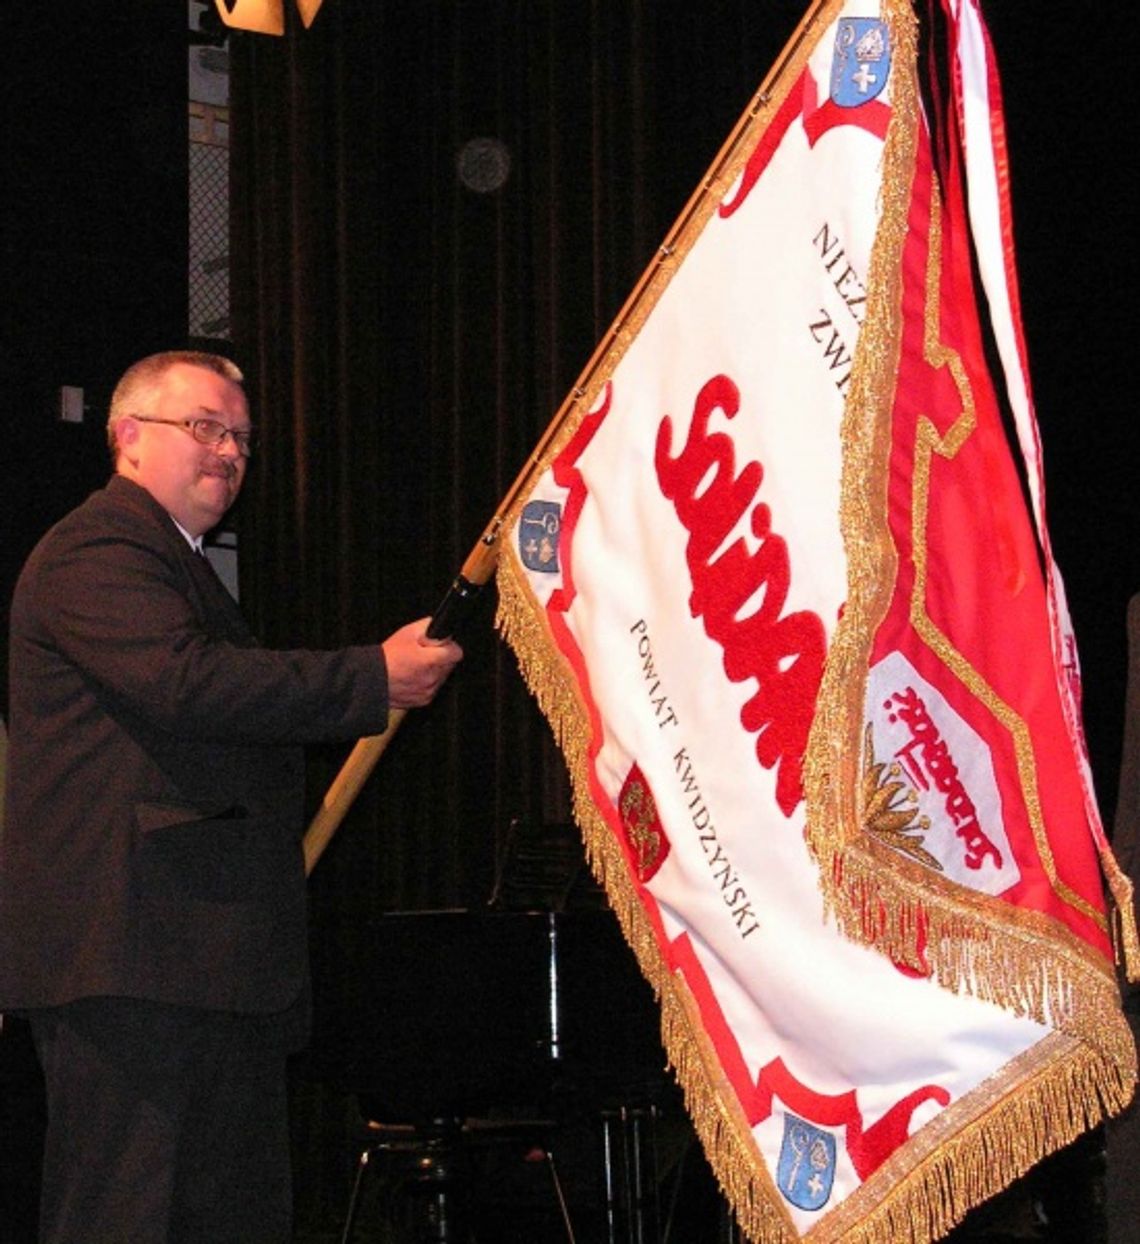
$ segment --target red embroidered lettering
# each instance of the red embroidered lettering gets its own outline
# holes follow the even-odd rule
[[[689,534],[686,551],[692,586],[689,605],[693,617],[702,619],[706,634],[723,649],[724,672],[735,683],[755,678],[760,685],[739,714],[744,729],[757,735],[756,754],[763,767],[777,770],[777,804],[788,817],[802,798],[802,765],[825,658],[826,636],[820,617],[807,610],[781,616],[791,582],[791,568],[785,539],[772,532],[770,507],[754,500],[764,476],[760,462],[748,462],[737,475],[734,442],[726,432],[709,432],[710,417],[716,409],[732,420],[739,410],[739,390],[727,375],[711,378],[698,394],[686,444],[677,456],[672,456],[672,419],[665,415],[658,429],[655,462],[659,483]],[[738,538],[713,560],[713,555],[751,506],[750,529],[760,542],[754,551]],[[754,599],[759,601],[742,617],[742,610]]]
[[[965,845],[964,863],[972,870],[980,869],[986,858],[991,858],[996,868],[1003,868],[1003,857],[996,846],[980,827],[975,807],[966,790],[948,746],[941,736],[925,704],[914,688],[908,687],[903,691],[894,693],[884,704],[890,721],[902,721],[910,731],[911,739],[894,753],[916,785],[928,791],[931,784],[945,799],[946,810],[956,827],[955,832]]]

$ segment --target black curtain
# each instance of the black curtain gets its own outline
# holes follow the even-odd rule
[[[250,376],[263,447],[240,514],[242,602],[269,643],[323,645],[377,638],[434,607],[800,15],[800,3],[719,5],[714,15],[677,4],[385,3],[374,0],[328,0],[312,27],[281,40],[233,38],[233,296],[236,351]],[[438,704],[408,720],[314,880],[314,891],[335,890],[338,910],[471,904],[489,893],[497,838],[512,817],[566,818],[562,767],[490,622],[490,598],[464,636],[469,658]]]
[[[232,36],[232,288],[235,354],[247,372],[262,446],[238,514],[242,604],[267,643],[321,646],[372,640],[433,609],[802,13],[800,0],[776,4],[561,3],[328,0],[309,31],[294,21],[285,40]],[[370,921],[381,912],[483,906],[492,891],[496,859],[510,821],[568,821],[568,788],[561,756],[493,627],[493,584],[464,632],[465,663],[431,709],[410,714],[311,877],[318,1039],[295,1084],[299,1206],[301,1221],[332,1221],[344,1207],[356,1107],[328,1084],[319,1034],[366,983],[345,977]],[[328,786],[348,749],[314,752],[308,775],[314,803]]]
[[[408,619],[430,613],[805,9],[805,0],[732,0],[706,5],[671,0],[516,0],[327,0],[309,31],[292,19],[285,39],[232,35],[232,287],[235,353],[248,374],[262,446],[239,513],[242,605],[271,644],[325,646],[378,639]],[[1102,793],[1111,790],[1118,746],[1124,602],[1137,577],[1134,515],[1122,488],[1127,443],[1124,329],[1104,308],[1105,289],[1136,253],[1086,225],[1101,211],[1111,166],[1097,136],[1099,105],[1087,90],[1063,93],[1039,69],[1061,28],[989,5],[1010,111],[1015,213],[1031,259],[1021,272],[1059,554],[1090,653]],[[511,819],[562,821],[570,817],[563,763],[492,624],[493,587],[463,636],[468,658],[432,708],[410,715],[312,877],[313,938],[320,1005],[361,987],[337,974],[338,959],[378,912],[481,906],[490,895],[497,851]],[[298,1113],[302,1213],[335,1215],[353,1153],[341,1134],[352,1109],[310,1081]],[[1065,39],[1067,79],[1123,67],[1124,45],[1105,23],[1089,22],[1077,44]],[[348,749],[313,754],[310,798],[320,798]],[[1099,326],[1081,348],[1099,358],[1095,376],[1067,365],[1088,322]],[[1058,145],[1057,134],[1078,135],[1084,154],[1074,183],[1074,148]],[[1050,434],[1064,443],[1065,461],[1049,463]],[[1082,393],[1080,422],[1070,406],[1075,387]],[[1111,569],[1099,539],[1112,532]],[[1135,131],[1134,108],[1115,117]]]

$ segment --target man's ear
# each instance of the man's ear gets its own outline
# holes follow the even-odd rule
[[[117,421],[115,427],[116,445],[119,456],[125,458],[133,465],[137,465],[138,459],[138,448],[142,430],[139,422],[130,416],[124,416]]]

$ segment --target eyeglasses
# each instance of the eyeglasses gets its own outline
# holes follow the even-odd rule
[[[198,443],[219,449],[225,442],[227,437],[232,439],[240,455],[246,458],[250,457],[255,447],[255,438],[253,429],[233,430],[218,420],[206,417],[178,419],[166,419],[135,414],[133,418],[140,422],[173,426],[181,428],[190,434]]]

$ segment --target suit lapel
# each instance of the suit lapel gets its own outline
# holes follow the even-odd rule
[[[179,535],[180,542],[183,546],[181,559],[188,569],[191,581],[209,619],[215,627],[221,621],[229,638],[246,645],[256,643],[236,603],[217,575],[207,557],[192,550]]]
[[[255,646],[257,642],[236,603],[214,571],[207,558],[194,552],[167,512],[144,488],[120,475],[113,475],[106,489],[118,503],[128,507],[139,515],[155,533],[155,539],[179,568],[186,581],[188,598],[195,604],[206,630],[214,636],[245,646]]]

